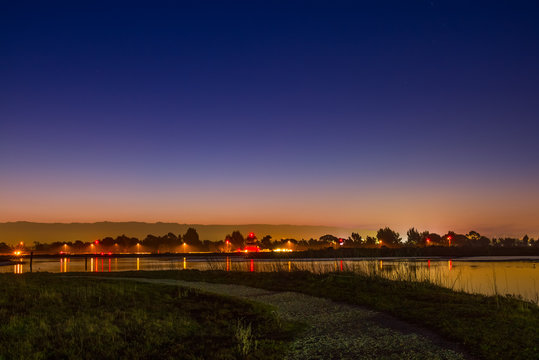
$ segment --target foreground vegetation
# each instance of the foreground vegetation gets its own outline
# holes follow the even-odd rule
[[[465,346],[471,354],[483,359],[539,359],[539,307],[534,304],[511,297],[474,295],[455,291],[424,282],[393,281],[371,276],[344,273],[332,274],[315,274],[308,272],[295,272],[257,273],[184,270],[173,271],[129,272],[108,274],[112,276],[152,278],[167,278],[185,280],[240,284],[278,291],[294,291],[347,303],[367,306],[434,330],[446,338],[452,340]]]
[[[170,359],[174,358],[191,359],[281,359],[297,325],[285,323],[275,318],[268,309],[260,305],[223,297],[206,294],[187,288],[106,280],[63,278],[47,274],[27,274],[20,276],[0,275],[0,359]]]

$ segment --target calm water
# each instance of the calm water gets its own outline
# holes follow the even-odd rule
[[[517,257],[502,258],[505,261],[488,261],[492,258],[475,258],[448,260],[433,259],[429,260],[409,259],[317,259],[259,260],[231,257],[204,259],[185,258],[181,257],[175,258],[125,258],[106,257],[102,258],[89,258],[86,264],[84,258],[34,259],[33,271],[62,272],[108,272],[134,270],[160,270],[183,269],[242,271],[264,272],[305,270],[319,273],[328,272],[351,271],[382,276],[392,279],[415,280],[428,280],[443,286],[472,293],[491,294],[511,294],[539,303],[539,257],[524,260]],[[21,273],[29,271],[29,263],[24,263],[16,265],[0,266],[0,272]]]

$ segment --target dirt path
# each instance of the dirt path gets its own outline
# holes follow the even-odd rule
[[[288,359],[470,359],[456,345],[447,342],[430,332],[383,314],[356,306],[334,302],[330,300],[292,292],[276,292],[238,285],[183,281],[168,279],[115,278],[108,279],[134,281],[196,288],[203,291],[260,302],[274,307],[277,316],[281,318],[306,323],[308,327],[292,344]]]

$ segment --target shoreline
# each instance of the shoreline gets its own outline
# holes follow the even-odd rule
[[[286,256],[272,257],[258,256],[259,253],[252,253],[248,254],[238,253],[213,253],[203,254],[199,253],[155,254],[116,254],[43,254],[33,255],[33,259],[49,259],[72,258],[76,259],[93,258],[152,258],[165,261],[174,260],[183,260],[185,257],[191,261],[209,261],[220,260],[224,261],[228,258],[235,262],[255,260],[260,262],[283,261],[310,262],[308,261],[333,261],[337,260],[352,261],[377,261],[381,260],[390,261],[445,261],[450,260],[458,262],[516,262],[520,261],[529,262],[539,262],[539,256],[532,255],[498,256],[422,256],[362,256],[356,257],[336,256],[314,257],[295,257],[293,252]],[[11,265],[21,263],[10,260],[0,261],[0,266],[7,265]],[[21,259],[27,259],[30,255],[23,255]]]
[[[22,262],[14,262],[9,260],[7,261],[0,261],[0,266],[6,266],[15,265],[20,263],[24,263]]]
[[[406,322],[426,328],[448,340],[464,346],[473,357],[492,360],[501,358],[526,359],[536,358],[536,339],[539,334],[537,325],[539,310],[537,304],[511,296],[471,294],[439,286],[435,284],[384,279],[380,277],[357,274],[342,275],[334,273],[316,274],[301,272],[292,272],[264,273],[184,270],[168,271],[132,271],[113,273],[92,274],[76,273],[61,275],[65,277],[100,277],[104,279],[112,279],[120,277],[195,282],[202,282],[214,284],[230,284],[254,287],[270,291],[289,292],[297,292],[307,295],[329,299],[333,301],[353,305],[364,306],[369,309],[388,314]]]

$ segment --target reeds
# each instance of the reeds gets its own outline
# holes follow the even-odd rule
[[[489,287],[478,279],[474,279],[469,269],[465,270],[458,262],[454,267],[452,260],[428,260],[342,259],[335,258],[327,259],[276,259],[272,260],[258,259],[251,259],[240,257],[214,258],[196,262],[188,262],[187,269],[195,268],[200,270],[240,272],[267,272],[276,273],[307,272],[315,274],[333,273],[351,276],[356,275],[364,278],[385,280],[408,283],[409,286],[422,285],[439,286],[448,288],[455,291],[463,291],[474,294],[502,296],[500,289],[500,281],[494,268],[491,279],[493,285]],[[523,293],[512,293],[513,296],[520,296],[539,305],[539,291],[534,287],[522,289]],[[506,273],[506,282],[505,289],[509,289],[509,284]],[[477,268],[476,264],[469,268]],[[485,263],[480,266],[487,266]]]

